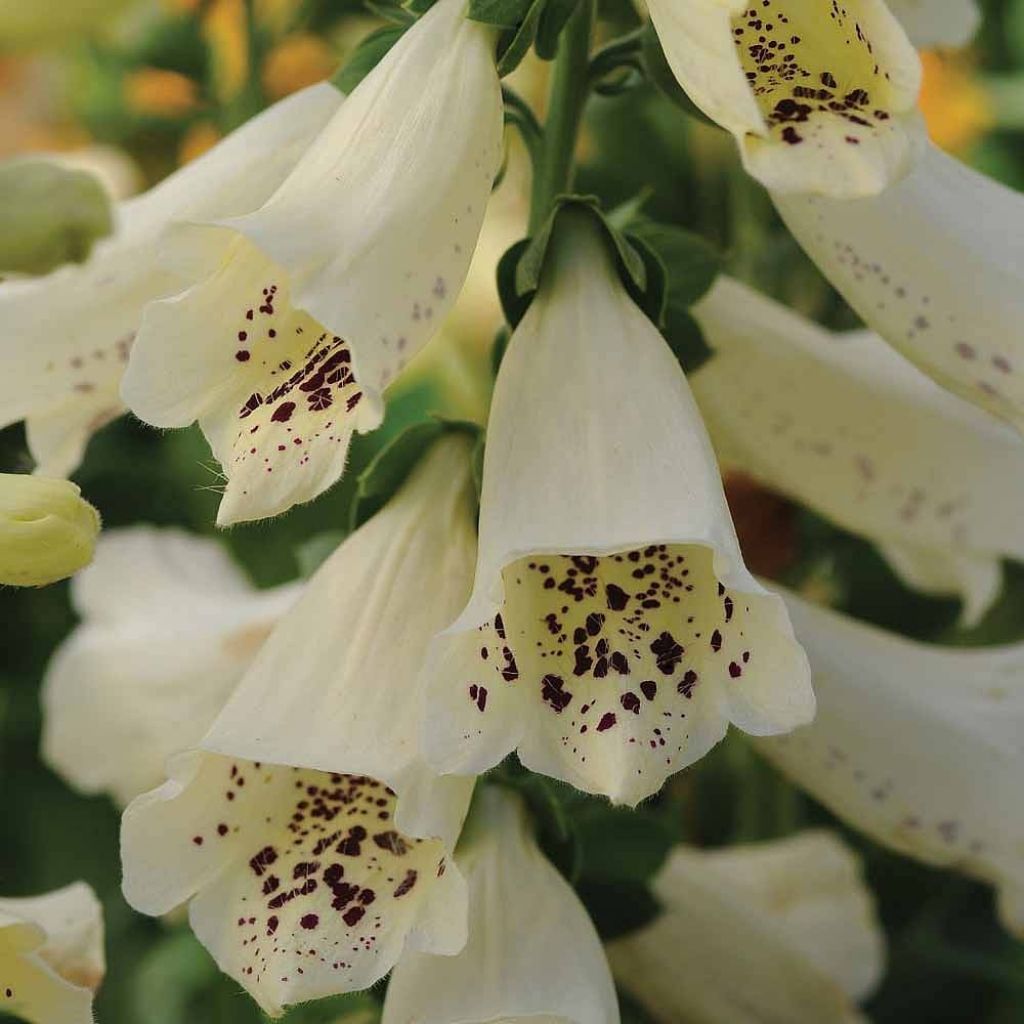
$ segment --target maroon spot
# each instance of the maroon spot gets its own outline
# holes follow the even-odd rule
[[[392,830],[373,835],[373,841],[378,847],[391,853],[397,856],[404,856],[408,851],[408,846],[402,836],[397,832]]]
[[[318,915],[310,913],[300,917],[300,924],[304,929],[309,930],[315,929],[319,922]]]
[[[607,711],[602,717],[597,726],[597,731],[602,732],[611,728],[615,725],[617,720],[615,714]]]
[[[632,692],[626,692],[620,698],[620,702],[624,710],[631,712],[635,714],[639,714],[641,704],[638,696]]]
[[[629,600],[629,595],[621,588],[614,584],[608,584],[605,589],[607,602],[609,609],[615,611],[622,611],[626,606]]]
[[[200,846],[203,844],[203,838],[200,836],[194,836],[192,841],[195,845]]]
[[[347,910],[342,916],[343,921],[351,927],[356,925],[365,915],[366,911],[363,906],[357,905]]]
[[[236,360],[240,362],[247,362],[250,358],[250,353],[245,350],[238,350],[235,355]]]
[[[295,402],[284,402],[277,407],[272,415],[271,419],[276,422],[286,422],[290,419],[295,408]]]
[[[640,687],[642,693],[648,701],[653,701],[657,692],[657,683],[653,680],[648,680],[641,682]]]
[[[713,633],[710,641],[710,645],[713,651],[719,652],[722,646],[722,636],[720,631],[716,629]]]
[[[279,923],[279,919],[275,916],[269,916],[267,923],[267,930],[269,935],[272,935],[277,930]]]
[[[677,687],[677,692],[690,700],[694,688],[698,680],[698,674],[692,669],[687,671]]]
[[[742,667],[736,662],[734,661],[729,663],[729,672],[731,679],[739,678],[742,674]]]
[[[560,713],[572,701],[572,694],[564,691],[564,680],[560,677],[549,673],[541,679],[541,692],[542,698],[555,712]]]
[[[407,894],[415,886],[418,876],[416,870],[409,870],[400,884],[396,888],[393,893],[394,898],[399,898]]]

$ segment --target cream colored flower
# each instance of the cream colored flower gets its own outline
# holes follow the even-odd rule
[[[921,48],[934,47],[957,47],[967,44],[978,29],[981,18],[981,13],[973,0],[887,0],[890,10],[898,18],[914,45]]]
[[[96,245],[89,260],[82,266],[66,266],[42,278],[0,283],[0,318],[4,322],[0,351],[5,371],[0,380],[0,426],[26,419],[28,446],[42,473],[65,476],[79,464],[91,434],[124,411],[118,392],[125,365],[145,303],[180,290],[192,281],[187,267],[162,264],[174,223],[194,218],[212,218],[251,211],[273,191],[314,136],[341,103],[341,93],[323,83],[281,101],[233,133],[219,145],[148,192],[115,207],[115,234]]]
[[[464,19],[464,0],[442,0],[417,22],[360,84],[275,194],[257,212],[200,231],[195,258],[208,264],[205,278],[188,292],[149,307],[125,377],[123,395],[134,412],[155,426],[183,426],[198,419],[228,480],[217,520],[225,524],[273,515],[319,495],[342,475],[351,434],[376,428],[383,416],[383,389],[437,330],[466,276],[501,155],[503,111],[491,29]]]
[[[618,982],[662,1024],[722,1024],[792,1024],[797,1021],[848,1022],[865,1021],[854,1004],[870,995],[880,979],[884,960],[884,940],[856,855],[833,833],[818,830],[781,840],[709,851],[677,847],[655,881],[654,890],[663,912],[652,924],[610,945],[609,956]]]
[[[423,745],[428,759],[441,772],[481,773],[516,748],[527,767],[632,805],[658,790],[667,776],[700,758],[723,736],[730,721],[756,735],[785,731],[813,717],[813,700],[805,661],[779,601],[754,581],[743,565],[709,443],[680,367],[656,330],[626,294],[589,213],[565,211],[556,226],[553,261],[505,356],[491,406],[480,518],[480,547],[473,593],[459,620],[436,640],[428,667]]]
[[[778,194],[772,197],[791,232],[859,315],[894,347],[943,386],[1024,429],[1024,290],[1020,268],[1024,267],[1024,198],[930,146],[913,174],[878,197],[848,202]]]
[[[108,532],[100,540],[94,562],[72,583],[72,601],[82,621],[56,651],[43,681],[43,759],[71,784],[85,793],[109,792],[121,805],[164,781],[167,758],[195,745],[212,722],[272,628],[299,594],[295,585],[257,592],[217,542],[170,530],[142,526]]]
[[[102,910],[92,890],[85,883],[79,882],[38,897],[0,899],[0,1012],[36,1024],[92,1024],[93,991],[99,986],[105,972]]]
[[[762,0],[759,4],[731,0],[647,0],[648,11],[674,74],[697,107],[736,137],[746,169],[768,187],[783,193],[814,193],[846,198],[879,193],[907,171],[925,138],[915,107],[921,76],[917,54],[882,0],[853,0],[827,9],[793,0]]]
[[[716,355],[693,376],[693,388],[722,465],[741,470],[878,545],[895,570],[911,584],[929,592],[961,594],[966,622],[975,623],[1001,591],[1001,558],[1024,560],[1024,444],[1013,430],[941,389],[878,338],[865,332],[834,335],[734,280],[722,277],[693,311]]]

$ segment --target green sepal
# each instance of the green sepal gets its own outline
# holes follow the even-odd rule
[[[696,119],[706,124],[719,127],[698,108],[679,83],[671,69],[653,26],[648,24],[641,45],[641,63],[647,78],[668,98],[677,106]]]
[[[700,325],[685,306],[680,306],[670,301],[666,309],[665,320],[661,330],[662,334],[681,366],[685,374],[690,375],[696,371],[714,355],[713,351],[707,343]]]
[[[673,302],[687,306],[694,304],[709,291],[722,268],[722,258],[717,249],[702,237],[675,225],[660,223],[638,218],[629,225],[629,233],[643,242],[655,252],[663,265],[667,276],[668,289]]]
[[[581,0],[548,0],[540,17],[535,38],[535,51],[542,60],[552,60],[556,54],[560,34]]]
[[[661,911],[661,905],[646,884],[633,882],[601,883],[585,881],[577,886],[578,894],[585,905],[602,940],[608,942],[636,931],[653,921]]]
[[[408,25],[389,25],[375,31],[362,40],[348,61],[331,79],[331,83],[345,95],[349,95],[386,55],[407,29]]]
[[[543,12],[548,0],[534,0],[529,5],[521,21],[514,26],[505,30],[499,38],[497,49],[497,69],[500,77],[505,77],[517,68],[527,54],[536,37]]]
[[[410,426],[396,436],[379,451],[356,479],[356,491],[350,506],[349,517],[349,530],[355,530],[380,510],[397,492],[428,449],[447,432],[452,431],[466,432],[477,444],[483,431],[479,425],[471,422],[435,416]]]
[[[471,20],[503,29],[517,29],[526,19],[532,4],[531,0],[470,0],[466,17]]]

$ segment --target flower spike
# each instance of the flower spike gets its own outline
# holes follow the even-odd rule
[[[712,452],[682,371],[657,331],[628,297],[590,213],[568,209],[561,214],[540,291],[517,328],[502,364],[492,405],[485,458],[478,559],[473,595],[458,621],[437,639],[428,666],[423,744],[428,760],[445,773],[483,772],[516,748],[524,765],[631,805],[657,791],[667,776],[703,756],[723,735],[730,721],[757,735],[785,731],[814,716],[807,665],[779,601],[754,581],[743,565]]]

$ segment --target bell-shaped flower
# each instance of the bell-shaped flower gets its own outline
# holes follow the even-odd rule
[[[919,48],[942,47],[959,47],[967,44],[978,29],[981,19],[981,14],[974,0],[887,0],[888,6],[903,26],[912,43]]]
[[[67,266],[41,278],[0,283],[0,356],[6,371],[0,379],[0,426],[26,419],[28,446],[40,469],[47,474],[66,475],[79,464],[90,435],[124,410],[118,388],[145,303],[175,293],[190,283],[183,266],[162,265],[174,222],[246,213],[258,206],[281,182],[304,149],[341,103],[342,95],[329,84],[319,84],[281,101],[227,137],[223,142],[146,193],[115,207],[115,234],[96,245],[89,260],[81,266]]]
[[[738,282],[720,276],[712,291],[693,310],[715,355],[693,376],[693,388],[722,465],[743,471],[850,530],[877,543],[894,568],[910,584],[930,592],[962,594],[965,621],[974,624],[1000,592],[1002,557],[1024,561],[1024,444],[1015,431],[938,387],[877,337],[866,332],[835,335]]]
[[[618,1024],[620,1018],[614,984],[598,935],[577,895],[539,850],[520,799],[501,789],[489,786],[479,792],[456,858],[469,890],[469,921],[467,945],[454,957],[417,952],[404,955],[391,975],[381,1024]]]
[[[848,202],[775,194],[774,202],[793,235],[852,307],[881,336],[940,384],[1024,429],[1024,198],[931,146],[913,173],[879,197]]]
[[[105,972],[102,909],[92,890],[85,883],[79,882],[38,897],[0,899],[0,1013],[36,1024],[92,1024],[93,991],[99,986]]]
[[[799,637],[811,660],[819,710],[814,723],[788,737],[757,741],[758,749],[786,774],[845,821],[880,842],[932,864],[951,867],[997,885],[1003,921],[1017,932],[1024,931],[1024,793],[1020,784],[1024,764],[1024,644],[1000,648],[958,649],[925,645],[886,633],[788,595],[786,600]]]
[[[756,735],[785,731],[812,719],[814,705],[807,666],[780,601],[751,578],[742,561],[709,441],[681,369],[657,330],[630,299],[589,214],[574,210],[561,213],[540,290],[512,338],[502,364],[491,407],[480,517],[480,547],[473,593],[459,620],[435,641],[427,671],[423,751],[438,771],[481,773],[515,749],[529,768],[632,805],[658,790],[667,776],[701,757],[725,734],[729,721]]]
[[[869,995],[880,980],[884,962],[884,939],[856,855],[832,832],[814,831],[780,840],[709,851],[677,847],[652,886],[663,910],[652,924],[609,945],[609,956],[617,981],[661,1024],[716,1024],[723,1021],[755,1021],[767,1024],[813,1021],[853,1024],[864,1021],[855,1004]]]
[[[82,621],[54,653],[43,682],[43,759],[72,785],[84,793],[109,792],[121,805],[164,781],[167,758],[194,746],[207,730],[277,620],[294,601],[299,588],[289,585],[257,592],[216,541],[173,531],[142,526],[105,533],[98,544],[94,562],[71,583],[72,602]]]
[[[72,575],[91,561],[100,527],[100,518],[95,508],[83,499],[77,486],[66,480],[20,474],[0,474],[0,584],[22,586],[43,586]]]
[[[781,192],[805,192],[846,197],[876,194],[905,173],[924,140],[923,126],[915,108],[922,74],[917,54],[883,0],[853,0],[827,9],[793,0],[762,0],[757,4],[732,0],[647,0],[647,7],[670,66],[687,95],[707,116],[735,135],[746,170],[768,187]]]
[[[226,524],[273,515],[317,496],[341,476],[352,432],[374,430],[383,417],[382,391],[437,329],[465,280],[501,155],[503,112],[491,28],[464,19],[464,0],[440,0],[399,42],[355,90],[277,192],[259,211],[206,230],[198,259],[211,262],[210,274],[186,293],[148,309],[124,382],[124,399],[141,418],[159,427],[183,426],[198,419],[227,479],[217,521]]]
[[[175,760],[168,784],[133,801],[125,813],[121,838],[126,898],[135,908],[156,916],[189,899],[192,928],[225,972],[237,980],[271,1014],[292,1003],[370,985],[390,970],[405,946],[446,954],[456,953],[465,942],[465,884],[450,859],[472,793],[473,779],[435,777],[421,764],[417,749],[417,675],[429,638],[453,618],[469,590],[474,554],[473,493],[468,438],[453,435],[438,442],[395,498],[326,560],[274,632],[199,748]]]

